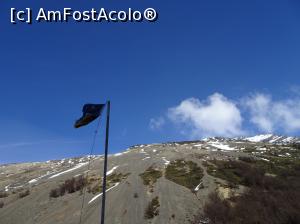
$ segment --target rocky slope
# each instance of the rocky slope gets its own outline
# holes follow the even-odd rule
[[[233,194],[238,195],[243,193],[246,188],[243,184],[237,184],[234,189],[229,186],[228,179],[216,174],[216,169],[212,169],[213,161],[234,161],[247,158],[260,162],[266,165],[281,166],[282,161],[299,162],[300,151],[297,138],[271,135],[263,135],[247,138],[210,138],[199,141],[170,143],[134,146],[121,153],[114,154],[109,156],[107,204],[106,223],[113,224],[141,224],[145,223],[166,224],[177,224],[191,223],[195,215],[201,212],[210,192],[217,191],[226,199]],[[0,166],[0,224],[70,224],[79,223],[83,197],[85,194],[82,213],[82,223],[87,224],[99,223],[100,214],[101,191],[103,156],[85,157],[43,162],[4,165]],[[207,222],[203,218],[203,223]],[[272,174],[272,170],[268,171]]]

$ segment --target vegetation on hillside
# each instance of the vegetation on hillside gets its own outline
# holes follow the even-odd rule
[[[152,199],[149,203],[145,210],[145,214],[144,215],[145,219],[151,219],[158,215],[159,215],[159,205],[160,207],[159,199],[160,198],[156,197]]]
[[[95,194],[97,193],[101,193],[102,191],[102,179],[99,175],[99,177],[90,178],[88,182],[87,192]],[[113,173],[107,177],[107,180],[106,187],[109,188],[116,184],[116,183],[120,183],[121,181],[126,179],[130,174],[130,173],[123,174],[121,173]]]
[[[101,193],[102,191],[102,177],[93,175],[89,177],[88,178],[81,175],[81,176],[71,178],[64,181],[59,187],[55,188],[50,191],[50,197],[55,198],[62,196],[63,196],[67,193],[69,194],[80,191],[81,193],[85,186],[87,188],[88,193],[94,193],[92,194]],[[130,173],[125,174],[119,173],[113,173],[107,177],[107,188],[111,187],[115,184],[119,182],[120,182],[128,177]]]
[[[153,191],[153,187],[157,180],[161,177],[162,177],[162,171],[153,167],[154,166],[150,166],[145,172],[140,174],[141,179],[142,177],[143,183],[143,184],[149,187],[150,187],[150,191]]]
[[[70,179],[64,180],[66,181],[57,188],[51,190],[50,193],[50,197],[55,198],[60,197],[58,196],[63,196],[67,193],[71,194],[72,193],[79,191],[80,191],[85,187],[87,183],[87,179],[82,176],[78,176],[80,177],[74,177]]]
[[[8,197],[8,193],[3,191],[1,192],[0,193],[0,198],[3,198]]]
[[[30,195],[30,190],[28,189],[24,191],[20,193],[19,193],[18,197],[19,195],[19,198],[23,198],[29,195]]]
[[[263,223],[282,224],[289,224],[300,223],[300,165],[299,160],[283,158],[274,158],[269,161],[241,159],[244,161],[220,161],[214,160],[206,163],[208,173],[214,176],[225,180],[234,186],[239,185],[243,185],[248,186],[248,190],[242,195],[232,197],[228,199],[222,199],[216,191],[210,195],[209,199],[204,208],[204,216],[209,218],[211,224],[236,224],[240,223],[247,224]],[[199,223],[200,217],[195,219],[195,223]]]
[[[167,179],[185,187],[193,191],[200,182],[203,176],[203,170],[195,163],[191,161],[180,160],[177,160],[173,161],[167,166],[165,175],[166,179]]]

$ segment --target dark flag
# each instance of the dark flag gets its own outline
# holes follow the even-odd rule
[[[100,116],[105,106],[106,106],[106,128],[105,143],[105,147],[103,175],[102,192],[103,192],[102,197],[101,219],[101,224],[105,223],[105,212],[106,190],[107,168],[108,149],[109,137],[110,105],[110,101],[108,100],[106,104],[85,104],[83,107],[82,111],[83,113],[82,117],[75,122],[74,127],[77,128],[88,124]],[[84,202],[83,200],[82,207],[83,209]],[[96,130],[95,135],[96,138],[96,136],[97,130]],[[80,222],[81,220],[81,215],[80,217]],[[94,148],[94,143],[93,146]],[[94,139],[95,142],[95,138]]]
[[[80,128],[78,127],[84,126],[88,124],[93,121],[101,115],[102,111],[105,106],[105,104],[85,104],[83,107],[82,111],[83,113],[82,117],[75,122],[74,127],[76,128]]]

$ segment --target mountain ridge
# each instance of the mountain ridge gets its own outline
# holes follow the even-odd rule
[[[161,224],[189,224],[199,212],[203,212],[203,208],[209,200],[210,193],[217,191],[226,199],[233,195],[241,195],[249,186],[239,176],[232,179],[234,172],[228,176],[220,173],[236,163],[218,170],[220,164],[238,161],[242,164],[251,163],[268,169],[268,175],[276,177],[278,169],[284,169],[299,161],[300,155],[300,150],[298,138],[281,137],[273,135],[258,136],[243,138],[224,138],[216,137],[193,141],[186,141],[135,145],[122,152],[109,155],[108,164],[107,223],[119,224]],[[73,224],[78,223],[83,195],[85,195],[82,224],[99,223],[99,218],[103,164],[103,155],[87,156],[40,162],[0,165],[0,218],[0,224],[30,224],[34,223],[49,224]]]

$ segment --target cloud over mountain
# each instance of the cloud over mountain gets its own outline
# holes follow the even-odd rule
[[[150,129],[153,130],[157,130],[161,128],[165,123],[165,119],[161,116],[157,118],[151,118],[149,124]]]
[[[245,101],[245,106],[249,109],[250,113],[250,121],[258,127],[261,131],[272,132],[279,130],[289,133],[294,132],[300,130],[300,99],[296,97],[297,98],[292,98],[278,101],[274,101],[270,95],[262,94],[263,93],[258,93],[248,97]]]
[[[194,137],[210,136],[214,135],[221,136],[234,136],[244,134],[241,128],[242,124],[242,117],[240,111],[235,103],[227,98],[221,94],[215,93],[203,101],[195,98],[190,98],[182,101],[179,105],[168,110],[168,116],[172,122],[181,125],[188,126],[190,130],[190,134]]]
[[[199,99],[194,97],[185,99],[175,106],[168,109],[165,115],[150,120],[150,129],[155,130],[160,129],[169,122],[177,127],[181,134],[187,135],[192,138],[214,136],[221,136],[228,137],[246,135],[250,133],[265,133],[296,134],[300,131],[300,98],[298,94],[293,93],[291,97],[279,100],[274,100],[271,95],[261,93],[249,94],[245,97],[241,97],[236,100],[230,99],[219,93],[215,93],[204,99]]]

